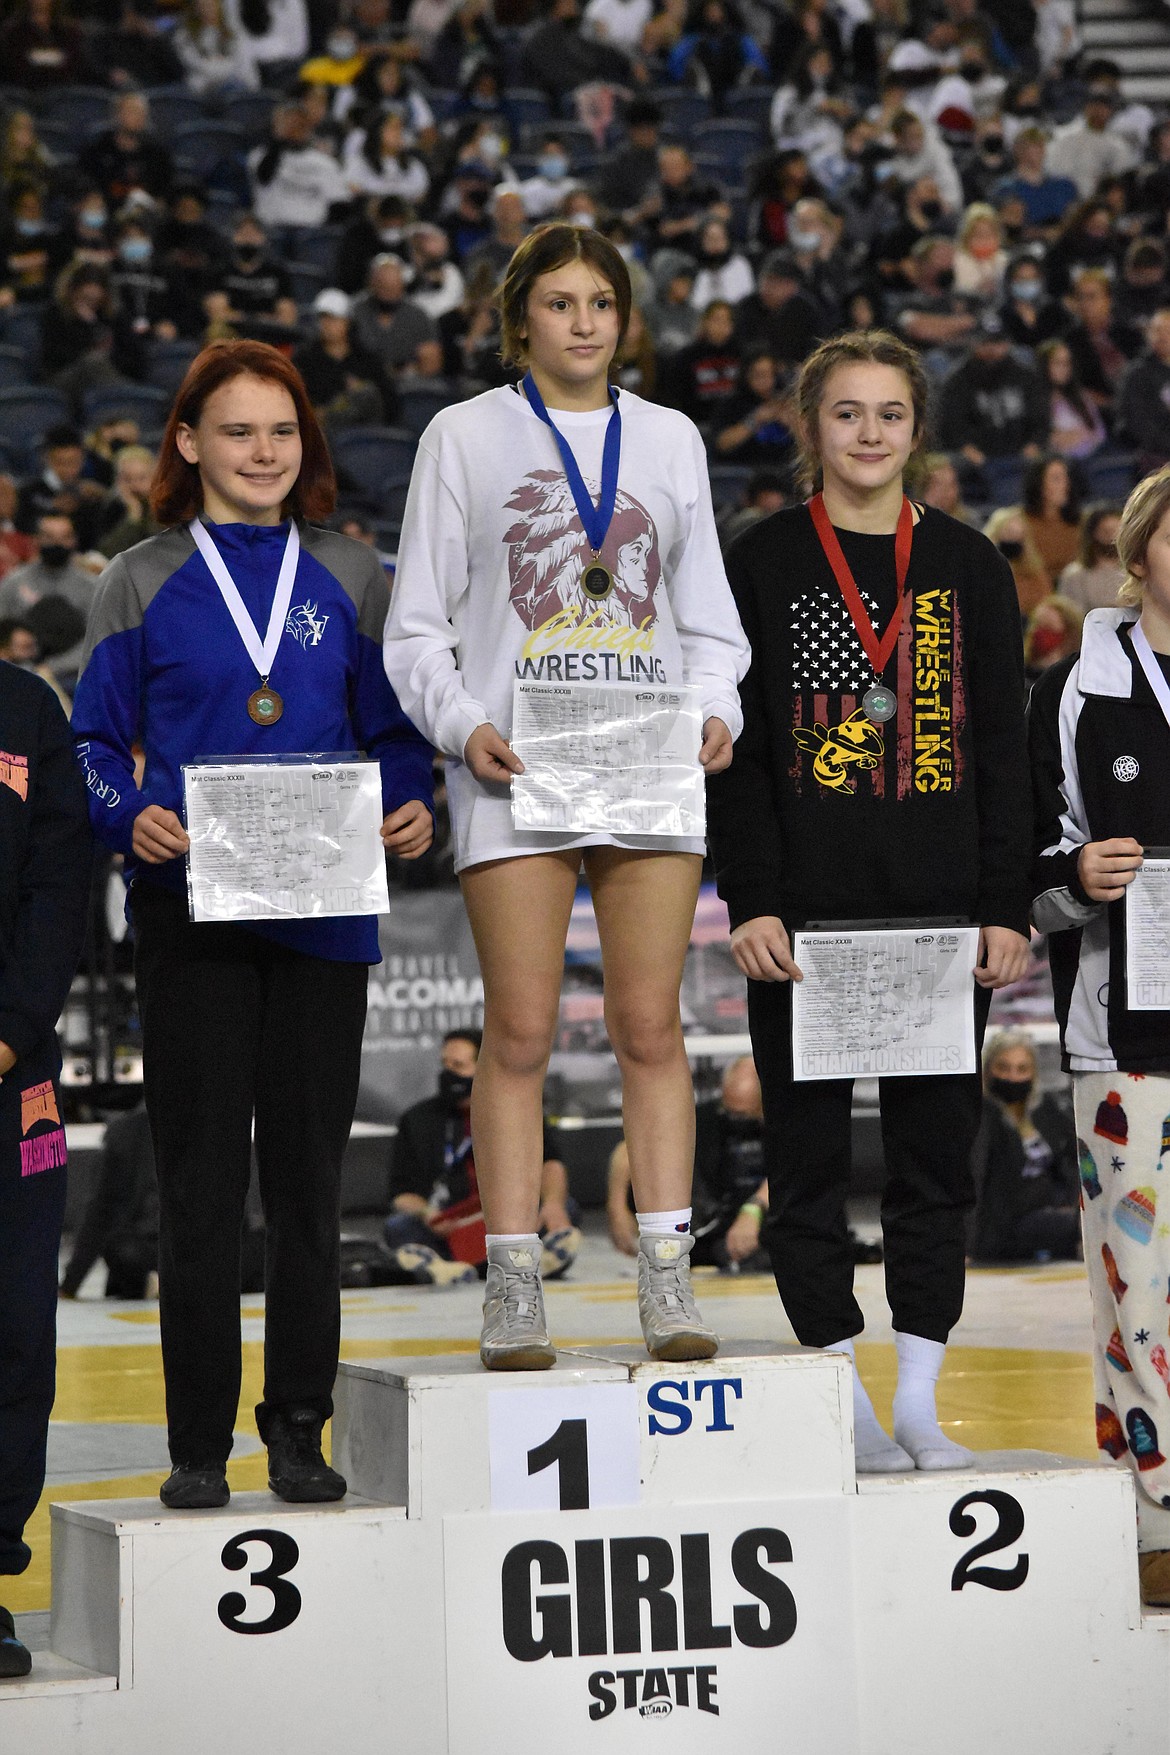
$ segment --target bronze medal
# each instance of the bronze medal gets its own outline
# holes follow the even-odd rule
[[[256,724],[263,726],[275,724],[282,716],[284,708],[282,697],[274,690],[264,684],[250,695],[247,702],[247,710],[250,717]]]

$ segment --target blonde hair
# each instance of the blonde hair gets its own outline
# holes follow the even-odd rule
[[[992,225],[1001,243],[1003,235],[1002,223],[996,209],[987,202],[973,202],[967,207],[960,224],[957,242],[960,248],[965,248],[971,232],[977,224],[986,222]]]
[[[991,542],[998,544],[1004,529],[1010,520],[1019,519],[1022,528],[1023,551],[1017,562],[1008,564],[1015,566],[1025,566],[1030,570],[1047,576],[1047,570],[1036,546],[1022,506],[999,507],[992,512],[983,528],[983,533]]]
[[[1144,568],[1149,543],[1170,508],[1170,463],[1142,479],[1125,502],[1116,538],[1118,558],[1126,574],[1118,592],[1117,600],[1120,605],[1132,607],[1141,606],[1144,586],[1135,568]]]
[[[795,391],[798,418],[800,482],[812,492],[820,485],[822,467],[818,431],[818,414],[828,380],[835,368],[856,363],[871,363],[890,366],[903,374],[909,385],[913,409],[915,441],[920,443],[925,430],[928,398],[928,379],[918,351],[892,333],[879,329],[852,331],[823,341],[803,363]]]

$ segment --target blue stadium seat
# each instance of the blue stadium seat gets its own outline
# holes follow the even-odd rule
[[[455,118],[458,114],[463,102],[462,94],[458,91],[442,88],[429,88],[423,93],[438,125]]]
[[[340,241],[343,234],[343,228],[334,226],[323,226],[315,230],[302,229],[298,232],[295,247],[295,258],[297,263],[320,270],[326,276],[325,285],[332,284]]]
[[[225,160],[243,160],[247,151],[248,143],[241,129],[227,122],[212,119],[184,124],[176,128],[171,135],[171,144],[177,159],[181,159],[186,167],[199,177],[209,176]]]
[[[213,115],[202,98],[183,85],[167,85],[145,89],[144,94],[151,106],[152,127],[158,135],[168,141],[172,139],[177,129],[186,125],[213,119]]]
[[[43,432],[54,425],[71,422],[72,417],[70,403],[62,392],[45,386],[23,385],[0,390],[0,437],[29,452],[35,449]]]
[[[38,305],[22,305],[0,315],[0,338],[5,346],[21,349],[26,363],[24,382],[36,378],[39,370],[42,344],[42,321],[45,307]]]
[[[712,464],[708,470],[714,507],[717,512],[738,504],[746,491],[747,485],[753,472],[751,468],[742,465]]]
[[[538,89],[523,87],[506,88],[501,95],[503,109],[513,133],[518,135],[527,127],[546,127],[552,120],[548,96]]]
[[[1135,454],[1122,452],[1107,447],[1095,455],[1081,461],[1080,467],[1083,472],[1090,498],[1124,502],[1138,481],[1138,459]]]
[[[740,181],[749,163],[759,155],[766,145],[765,132],[759,124],[750,120],[719,118],[702,123],[691,131],[691,144],[695,153],[717,160],[730,172],[734,171],[736,181]]]
[[[328,276],[324,269],[313,264],[297,261],[286,261],[285,267],[292,284],[292,296],[299,307],[307,307],[311,305],[318,292],[328,284]]]
[[[52,94],[44,103],[41,114],[44,121],[65,126],[75,147],[80,147],[90,135],[110,124],[112,91],[101,87],[78,86],[62,88]]]
[[[163,426],[169,412],[171,397],[166,391],[152,385],[129,382],[123,384],[105,385],[86,391],[83,401],[85,419],[88,424],[95,424],[122,414],[134,419],[141,428]]]
[[[543,134],[553,131],[562,141],[569,158],[571,167],[575,170],[585,159],[596,156],[597,150],[595,138],[591,131],[578,122],[564,121],[558,119],[546,125],[524,124],[520,132],[521,144],[527,153],[537,153]]]
[[[726,93],[723,102],[723,114],[726,119],[752,121],[762,130],[768,129],[774,92],[770,85],[755,85],[733,89]]]
[[[20,347],[0,343],[0,388],[8,389],[27,385],[29,374],[27,355]]]
[[[414,387],[401,391],[399,397],[399,409],[401,425],[411,432],[420,435],[437,413],[461,399],[457,387],[444,379],[425,386]]]
[[[668,87],[670,88],[655,88],[649,95],[662,111],[664,122],[670,128],[685,136],[710,118],[711,108],[708,98],[690,89]]]
[[[349,479],[358,493],[386,516],[392,516],[386,498],[394,486],[408,477],[413,464],[417,443],[416,434],[401,428],[366,427],[352,429],[336,434],[331,441],[333,460],[340,477]],[[340,485],[343,498],[346,490],[343,478]]]
[[[189,366],[200,350],[198,342],[176,340],[154,342],[151,347],[148,369],[149,384],[171,397],[177,392]]]
[[[277,96],[274,92],[257,92],[236,93],[224,103],[224,119],[240,130],[249,146],[257,144],[267,137],[272,114],[277,102]]]

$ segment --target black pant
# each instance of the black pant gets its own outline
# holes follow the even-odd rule
[[[31,1556],[22,1534],[43,1490],[48,1427],[55,1394],[57,1269],[66,1193],[65,1145],[57,1077],[60,1062],[55,1039],[20,1059],[0,1084],[0,1576],[23,1573]]]
[[[334,962],[289,950],[240,925],[191,924],[182,899],[141,881],[132,893],[136,976],[143,1033],[145,1097],[155,1146],[160,1202],[160,1315],[170,1449],[173,1461],[200,1464],[227,1460],[241,1391],[240,1250],[254,1116],[260,1191],[267,1223],[264,1399],[255,1412],[262,1438],[269,1410],[309,1407],[328,1419],[339,1351],[339,1198],[341,1165],[356,1102],[368,975],[365,964]]]
[[[749,1026],[763,1097],[770,1206],[763,1234],[785,1310],[801,1344],[822,1348],[861,1332],[865,1322],[853,1292],[853,1258],[845,1210],[851,1167],[852,1079],[794,1082],[791,1072],[791,985],[749,982]],[[887,1178],[881,1206],[887,1294],[896,1330],[944,1342],[961,1314],[964,1288],[966,1215],[975,1202],[970,1160],[981,1112],[981,1080],[977,1074],[879,1079],[878,1083]],[[976,990],[977,1041],[981,1044],[990,995]]]

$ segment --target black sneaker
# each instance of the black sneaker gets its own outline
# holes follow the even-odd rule
[[[321,1446],[323,1420],[312,1408],[267,1412],[263,1436],[268,1452],[270,1490],[286,1502],[329,1502],[341,1499],[347,1492],[347,1480],[324,1461]]]
[[[160,1488],[159,1498],[167,1508],[179,1510],[220,1508],[228,1504],[230,1495],[224,1466],[219,1464],[198,1465],[186,1464],[175,1464],[170,1475]]]
[[[0,1606],[0,1681],[23,1678],[28,1675],[32,1667],[32,1654],[16,1635],[13,1616],[8,1609]]]

